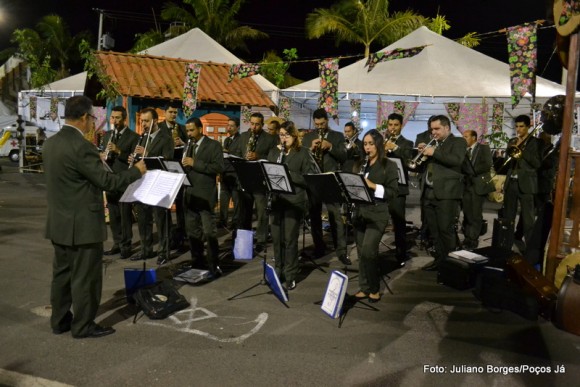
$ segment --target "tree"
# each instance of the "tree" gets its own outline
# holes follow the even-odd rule
[[[386,46],[400,39],[421,26],[425,26],[441,34],[445,30],[450,27],[444,16],[438,15],[433,19],[428,18],[409,10],[401,12],[389,13],[389,0],[343,0],[327,9],[319,8],[307,15],[306,22],[307,37],[311,39],[318,38],[327,34],[334,34],[337,44],[344,42],[364,44],[365,50],[365,57],[369,57],[372,43],[376,43]],[[474,43],[474,39],[471,34],[469,42]]]
[[[68,27],[61,17],[57,15],[48,15],[43,17],[34,29],[26,28],[13,31],[11,41],[17,44],[17,55],[24,59],[28,64],[32,73],[31,86],[38,87],[58,79],[64,78],[70,74],[70,66],[75,62],[80,60],[79,45],[82,40],[90,38],[90,33],[82,32],[74,36],[70,34]]]
[[[268,51],[260,63],[261,65],[261,74],[267,79],[280,88],[285,88],[293,86],[302,82],[302,81],[292,76],[288,71],[291,61],[298,59],[297,50],[295,47],[290,49],[284,49],[283,52],[284,58],[282,58],[273,51]]]
[[[201,29],[219,43],[228,49],[249,51],[245,41],[254,39],[267,38],[267,34],[249,26],[239,25],[235,18],[245,0],[209,0],[183,0],[183,6],[170,2],[166,3],[163,7],[161,14],[162,19],[172,23],[165,33],[165,37],[175,37],[197,27]]]
[[[157,30],[151,29],[153,30],[148,31],[144,33],[137,34],[135,35],[137,39],[134,45],[131,49],[130,52],[134,53],[138,53],[165,41],[165,37],[163,33]]]

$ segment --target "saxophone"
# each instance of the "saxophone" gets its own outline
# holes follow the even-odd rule
[[[256,135],[253,133],[251,133],[251,134],[248,141],[246,151],[246,155],[251,152],[254,153],[256,149]]]

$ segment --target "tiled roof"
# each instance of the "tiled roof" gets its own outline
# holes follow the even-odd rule
[[[198,91],[198,102],[205,102],[232,105],[246,105],[268,107],[274,106],[273,102],[251,78],[235,79],[229,83],[227,81],[229,73],[230,65],[208,62],[193,61],[163,57],[111,52],[95,52],[97,59],[113,82],[118,84],[117,89],[120,95],[155,99],[178,100],[183,99],[183,89],[186,65],[190,63],[202,63]]]

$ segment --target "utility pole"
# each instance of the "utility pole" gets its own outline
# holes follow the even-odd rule
[[[98,12],[99,14],[99,21],[98,36],[98,40],[97,51],[100,51],[102,47],[103,22],[104,14],[104,10],[96,8],[92,8],[92,10]]]

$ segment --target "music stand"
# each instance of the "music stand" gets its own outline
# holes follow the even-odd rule
[[[272,195],[278,193],[291,194],[295,194],[295,190],[291,181],[287,165],[262,161],[248,161],[244,159],[231,158],[231,162],[237,175],[240,185],[244,191],[251,193],[267,193],[266,215],[269,219],[269,214],[271,210]],[[272,267],[267,264],[267,244],[266,244],[263,257],[263,273],[260,281],[239,293],[227,299],[230,301],[261,285],[266,285],[287,308],[290,308],[286,303],[287,299],[287,294],[284,298],[279,295],[281,286],[278,278],[274,270],[268,270]]]

